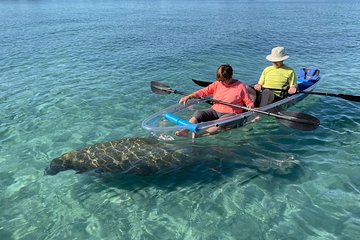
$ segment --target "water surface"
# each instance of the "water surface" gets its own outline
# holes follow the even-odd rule
[[[269,64],[265,59],[271,48],[280,45],[285,46],[290,57],[286,63],[293,68],[316,67],[321,70],[322,81],[316,91],[359,95],[359,88],[356,83],[360,75],[360,4],[356,1],[226,1],[215,0],[181,1],[69,1],[0,1],[0,190],[0,239],[356,239],[360,233],[360,179],[359,175],[360,125],[360,104],[330,97],[310,96],[290,111],[303,111],[320,119],[322,125],[314,132],[301,132],[284,127],[271,118],[265,117],[257,124],[208,138],[182,144],[209,146],[209,154],[203,156],[195,166],[164,175],[143,177],[135,176],[98,176],[91,174],[75,174],[72,170],[53,176],[44,176],[43,171],[52,159],[66,152],[96,143],[130,137],[152,137],[140,127],[142,120],[151,114],[178,101],[179,96],[173,95],[163,96],[152,94],[148,83],[153,80],[161,81],[179,90],[191,92],[199,88],[191,82],[191,78],[213,81],[218,64],[228,63],[233,66],[236,78],[248,83],[256,82],[263,68]],[[285,176],[235,164],[239,161],[296,159],[301,166]]]

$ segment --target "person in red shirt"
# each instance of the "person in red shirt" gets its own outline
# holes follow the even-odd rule
[[[211,84],[210,85],[191,94],[181,98],[179,102],[181,104],[185,104],[189,99],[194,98],[205,97],[211,95],[213,99],[238,105],[245,106],[249,108],[253,108],[255,102],[250,97],[247,90],[246,85],[238,80],[232,78],[233,74],[233,70],[231,66],[227,64],[218,66],[216,77],[216,81]],[[193,123],[197,123],[215,120],[220,118],[232,116],[232,115],[239,114],[243,112],[242,108],[237,108],[214,102],[211,108],[204,110],[199,110],[190,118],[189,122]],[[217,127],[209,127],[203,135],[209,135],[215,133],[225,126],[221,126]],[[189,130],[183,129],[176,132],[175,135],[180,136],[187,136]]]

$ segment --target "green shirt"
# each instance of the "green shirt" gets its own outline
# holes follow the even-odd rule
[[[266,88],[287,89],[290,87],[295,87],[297,86],[295,78],[295,74],[294,70],[289,67],[285,65],[281,66],[283,67],[277,68],[273,66],[266,67],[263,71],[258,82],[262,87]],[[281,94],[281,91],[273,91],[275,95],[279,96],[280,98]]]

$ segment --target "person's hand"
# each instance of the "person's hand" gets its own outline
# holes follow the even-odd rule
[[[254,87],[255,90],[260,91],[262,90],[262,85],[258,84],[255,84]]]
[[[252,109],[254,108],[254,104],[249,104],[251,105],[246,105],[247,108]]]
[[[297,88],[295,87],[290,87],[288,91],[289,94],[295,94],[297,92]]]
[[[188,100],[191,99],[191,95],[187,95],[187,96],[181,98],[179,101],[180,104],[184,104],[185,105]]]

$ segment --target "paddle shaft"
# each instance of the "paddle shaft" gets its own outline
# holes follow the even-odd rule
[[[281,115],[268,112],[259,110],[257,109],[250,108],[243,106],[230,103],[219,100],[211,99],[213,98],[201,97],[197,97],[197,99],[200,99],[218,103],[221,104],[237,108],[240,108],[244,110],[251,111],[256,113],[263,114],[269,116],[275,117],[281,119],[297,122],[302,123],[309,123],[309,121],[305,119],[302,119],[289,116],[285,115]],[[176,94],[185,95],[183,96],[188,96],[188,94],[175,90],[172,89],[172,92]]]
[[[318,92],[310,91],[312,92],[302,91],[298,91],[295,93],[309,94],[326,96],[337,97],[341,98],[345,100],[357,102],[360,102],[360,96],[344,94],[326,93],[322,92]],[[213,82],[209,82],[192,79],[196,84],[200,86],[205,87],[211,84]],[[278,91],[287,91],[286,89],[268,88],[263,88],[266,89]]]
[[[338,94],[332,93],[318,92],[310,91],[312,92],[303,91],[299,91],[299,90],[295,93],[308,94],[319,95],[326,96],[337,97],[342,98],[342,99],[356,102],[360,102],[360,96],[344,94]],[[287,90],[281,89],[271,88],[267,88],[265,89],[281,91],[285,91]]]
[[[321,92],[312,92],[314,91],[310,92],[302,91],[297,90],[296,93],[311,94],[317,95],[330,96],[334,96],[338,97],[338,95],[343,95],[341,94],[325,93]],[[262,89],[267,89],[277,91],[287,91],[287,89],[283,89],[271,88],[264,88]]]

